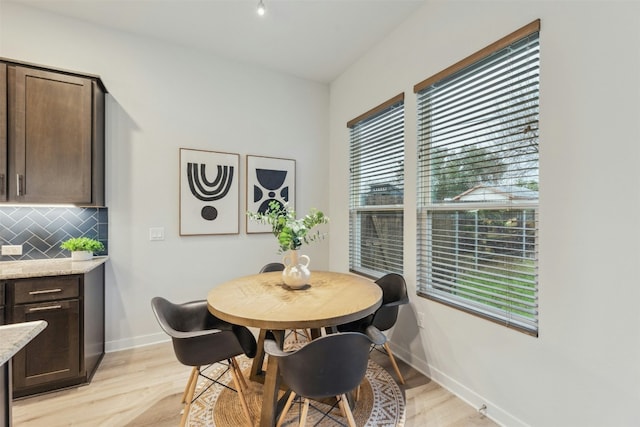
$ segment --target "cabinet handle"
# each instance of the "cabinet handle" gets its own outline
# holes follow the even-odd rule
[[[29,294],[30,295],[36,295],[54,293],[60,292],[63,290],[59,288],[55,288],[57,289],[51,289],[34,291],[30,291]]]
[[[60,305],[52,305],[54,306],[37,307],[31,308],[30,307],[29,312],[42,311],[49,310],[53,310],[62,308],[62,306]]]
[[[17,187],[16,190],[16,194],[17,196],[21,196],[22,180],[22,175],[18,174],[17,173],[16,179],[16,183]]]
[[[0,195],[4,195],[5,191],[5,176],[4,174],[0,174]]]

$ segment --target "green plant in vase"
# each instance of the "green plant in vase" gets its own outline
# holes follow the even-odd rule
[[[308,244],[323,238],[326,235],[318,230],[312,232],[313,228],[319,225],[328,223],[330,219],[321,212],[313,207],[308,214],[301,218],[297,219],[295,211],[286,204],[282,204],[274,200],[269,203],[269,208],[263,213],[247,212],[249,218],[263,224],[267,224],[271,226],[273,235],[277,238],[279,246],[279,252],[282,253],[291,250],[296,250],[300,248],[303,243]]]

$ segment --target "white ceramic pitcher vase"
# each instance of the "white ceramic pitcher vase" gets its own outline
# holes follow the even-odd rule
[[[308,267],[311,259],[306,255],[299,255],[299,250],[291,250],[283,257],[283,263],[285,267],[282,274],[284,283],[290,288],[295,289],[300,289],[309,283],[311,273]]]

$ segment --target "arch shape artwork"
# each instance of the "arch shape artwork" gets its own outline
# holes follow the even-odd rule
[[[239,161],[239,154],[188,149],[180,148],[180,235],[227,234],[235,234],[239,232],[238,225],[239,211],[238,207],[239,197],[238,171]]]

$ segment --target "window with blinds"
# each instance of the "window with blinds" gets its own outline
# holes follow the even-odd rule
[[[377,278],[388,272],[403,273],[403,211],[404,189],[404,94],[400,94],[392,99],[351,121],[347,124],[350,129],[350,184],[349,265],[351,271],[368,276]]]
[[[418,104],[418,174],[417,225],[418,267],[417,276],[418,294],[536,336],[538,331],[538,302],[537,252],[539,159],[538,150],[539,74],[539,33],[540,23],[539,19],[414,87]]]

